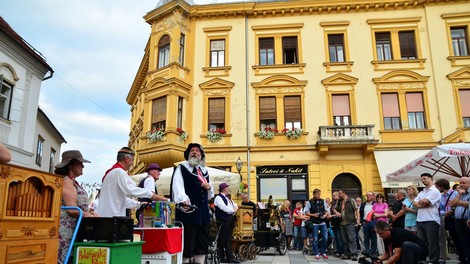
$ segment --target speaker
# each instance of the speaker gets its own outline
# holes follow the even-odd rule
[[[133,241],[133,219],[126,217],[92,217],[88,218],[83,218],[80,225],[77,235],[76,240],[78,242],[83,242],[84,240],[91,241],[107,241],[115,243],[121,240],[128,240]]]

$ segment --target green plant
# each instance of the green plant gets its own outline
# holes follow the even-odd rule
[[[163,140],[165,133],[163,129],[155,129],[157,130],[152,130],[147,132],[147,139],[151,142],[158,142]]]
[[[188,138],[189,134],[186,132],[181,128],[177,128],[177,132],[179,133],[180,137],[181,140],[184,141]]]
[[[296,139],[298,139],[302,134],[303,130],[300,128],[295,128],[291,129],[285,128],[281,131],[284,133],[285,133],[287,138],[289,138],[289,140]]]
[[[209,130],[206,135],[208,139],[212,142],[215,142],[219,140],[223,137],[223,134],[227,134],[226,133],[225,129],[218,129],[214,130]]]
[[[263,130],[261,130],[257,132],[257,136],[262,139],[270,139],[274,138],[275,133],[279,132],[278,131],[277,129],[272,129],[269,127],[267,127]]]

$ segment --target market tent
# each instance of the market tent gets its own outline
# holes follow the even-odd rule
[[[421,156],[413,160],[404,166],[393,172],[387,174],[387,179],[393,181],[419,181],[421,173],[429,173],[433,176],[434,180],[443,178],[452,181],[458,180],[461,176],[470,176],[470,144],[462,143],[455,143],[453,144],[447,144],[438,146]]]
[[[214,189],[215,194],[219,193],[218,192],[218,187],[220,183],[225,182],[230,185],[229,187],[231,194],[235,194],[238,192],[240,183],[240,175],[235,173],[229,172],[222,170],[210,167],[206,167],[208,171],[209,175],[210,181]],[[156,185],[159,195],[170,195],[170,187],[171,179],[174,167],[170,167],[162,170],[158,181],[156,181]],[[131,176],[132,179],[138,184],[140,180],[148,174],[146,173],[142,173]]]

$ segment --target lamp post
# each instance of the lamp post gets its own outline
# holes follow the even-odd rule
[[[235,163],[236,167],[237,170],[240,176],[240,182],[242,182],[242,178],[241,171],[243,164],[242,160],[241,160],[239,156]]]

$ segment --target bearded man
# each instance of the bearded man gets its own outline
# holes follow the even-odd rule
[[[210,214],[209,213],[208,200],[214,197],[214,191],[210,183],[207,169],[205,166],[205,155],[202,146],[197,143],[190,143],[184,153],[184,157],[186,161],[178,165],[175,169],[172,177],[171,188],[171,192],[172,200],[176,203],[192,204],[199,208],[192,211],[183,211],[177,210],[175,220],[184,223],[184,240],[183,263],[204,263],[205,255],[208,254],[208,246],[210,242],[209,235]]]

